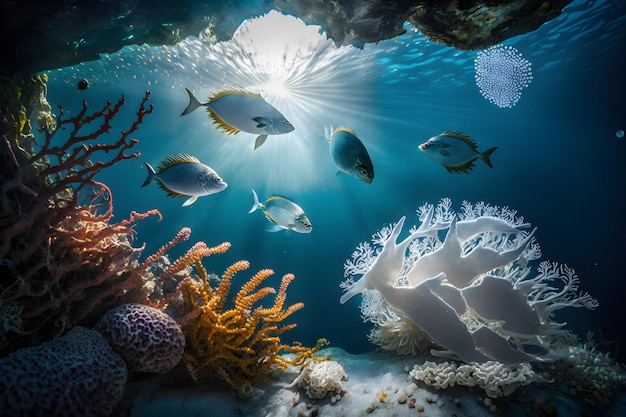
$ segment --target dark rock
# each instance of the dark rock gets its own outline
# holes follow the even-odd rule
[[[480,0],[476,1],[464,0],[427,0],[415,2],[415,11],[408,19],[420,32],[430,39],[460,49],[482,49],[500,43],[509,38],[535,30],[544,23],[553,19],[561,14],[563,8],[573,0],[564,0],[545,1],[537,0]]]
[[[391,38],[404,33],[403,24],[408,20],[430,39],[461,49],[483,48],[499,43],[508,38],[531,31],[560,14],[562,8],[572,0],[541,1],[535,0],[483,0],[477,1],[457,0],[260,0],[247,2],[203,0],[53,0],[37,3],[21,0],[4,0],[0,6],[1,18],[0,33],[5,41],[3,58],[0,64],[0,73],[23,72],[37,72],[98,59],[102,53],[115,53],[124,46],[133,44],[172,45],[188,36],[208,32],[218,40],[228,39],[237,27],[247,18],[265,13],[274,8],[299,17],[308,23],[320,25],[338,45],[350,44],[361,47],[365,44]]]
[[[115,53],[125,46],[134,44],[171,45],[191,35],[195,36],[212,25],[212,33],[218,40],[227,39],[245,18],[269,11],[272,7],[272,0],[257,1],[255,6],[246,7],[237,5],[234,1],[126,0],[49,0],[45,2],[36,2],[20,0],[4,0],[0,6],[1,17],[0,32],[5,42],[0,72],[35,72],[67,66],[98,59],[102,53]]]

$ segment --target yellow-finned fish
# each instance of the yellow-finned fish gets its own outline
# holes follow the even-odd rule
[[[471,171],[474,166],[474,162],[480,158],[488,167],[493,167],[489,158],[498,147],[493,147],[481,153],[477,150],[477,145],[469,136],[457,131],[447,131],[431,138],[427,141],[419,145],[419,149],[427,156],[434,161],[445,167],[450,173],[454,172],[458,173]]]
[[[271,223],[266,229],[267,231],[274,232],[284,229],[289,231],[292,230],[299,233],[310,233],[312,230],[311,222],[305,214],[303,209],[293,202],[283,197],[277,196],[273,196],[267,199],[264,203],[260,203],[256,192],[252,190],[254,201],[253,207],[249,210],[249,214],[260,208],[262,209],[266,217]]]
[[[329,141],[329,149],[332,159],[340,170],[338,174],[347,174],[366,183],[372,183],[374,176],[374,170],[372,162],[366,148],[353,130],[345,127],[341,127],[334,130],[330,136]]]
[[[259,135],[255,142],[254,149],[260,147],[266,140],[268,135],[274,135],[285,134],[293,131],[294,127],[278,110],[264,100],[260,95],[238,90],[231,90],[219,92],[209,99],[208,103],[200,103],[190,90],[186,89],[190,102],[181,115],[186,115],[201,106],[205,106],[215,124],[229,134],[236,134],[241,131]]]
[[[145,165],[148,170],[148,176],[142,185],[143,188],[156,179],[159,187],[166,192],[169,197],[189,197],[183,204],[183,206],[188,206],[194,203],[198,197],[217,193],[223,190],[228,186],[216,172],[215,170],[206,165],[201,163],[197,158],[186,154],[179,154],[177,155],[171,155],[161,162],[161,166],[155,171],[153,167],[146,162]]]

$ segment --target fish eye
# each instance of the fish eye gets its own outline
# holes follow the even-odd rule
[[[366,176],[368,175],[368,171],[364,167],[360,167],[359,170],[359,171],[362,176]]]

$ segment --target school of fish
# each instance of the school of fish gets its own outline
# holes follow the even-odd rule
[[[255,141],[254,150],[262,146],[270,135],[280,135],[292,132],[295,128],[281,112],[263,99],[261,95],[238,89],[220,91],[202,104],[191,90],[185,89],[188,95],[189,103],[180,116],[186,115],[201,107],[205,107],[217,128],[228,134],[245,132],[258,135]],[[182,206],[192,205],[199,197],[222,192],[228,185],[215,170],[199,161],[196,157],[186,154],[169,155],[156,170],[150,164],[144,163],[149,173],[142,188],[154,181],[170,197],[187,197]],[[477,144],[468,136],[458,131],[446,131],[418,145],[418,149],[428,157],[451,173],[469,173],[474,167],[475,160],[481,159],[488,167],[493,167],[490,158],[497,146],[480,153]],[[325,129],[330,157],[338,169],[337,175],[346,175],[370,185],[374,179],[374,167],[366,147],[354,130],[348,127]],[[253,205],[249,213],[261,209],[269,223],[266,230],[272,232],[284,230],[300,233],[311,233],[312,225],[304,210],[297,204],[285,197],[274,195],[261,202],[253,189]]]

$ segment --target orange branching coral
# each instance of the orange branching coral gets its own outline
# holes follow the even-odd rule
[[[300,366],[308,359],[323,360],[313,356],[327,341],[321,339],[314,348],[306,348],[299,344],[289,345],[281,343],[280,335],[295,327],[296,323],[281,325],[291,314],[303,307],[304,303],[296,303],[285,308],[286,292],[295,275],[289,274],[284,275],[277,293],[273,287],[260,287],[265,280],[275,273],[268,268],[257,272],[229,301],[229,296],[234,275],[250,267],[247,261],[236,262],[227,268],[215,288],[211,286],[208,275],[200,260],[205,256],[224,252],[231,246],[227,242],[210,249],[201,241],[170,266],[165,274],[174,274],[191,265],[195,267],[199,280],[188,277],[182,280],[178,287],[183,297],[186,314],[179,320],[186,338],[186,346],[183,358],[191,377],[198,382],[218,377],[232,386],[239,386],[265,377],[273,371],[286,369],[289,364]],[[260,302],[270,294],[276,294],[272,307],[264,307]],[[295,353],[294,359],[288,359],[280,353]]]

